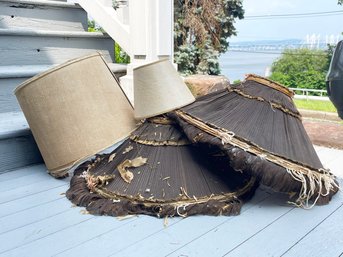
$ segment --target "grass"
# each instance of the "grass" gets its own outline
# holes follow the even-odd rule
[[[313,110],[318,111],[333,112],[337,112],[336,109],[333,104],[329,101],[314,100],[298,99],[294,99],[297,108],[302,109]]]

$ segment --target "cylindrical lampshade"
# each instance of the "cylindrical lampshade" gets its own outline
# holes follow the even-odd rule
[[[195,99],[192,94],[175,69],[171,62],[167,58],[138,67],[133,70],[134,80],[134,92],[135,116],[137,119],[141,119],[151,117],[171,111],[189,104],[195,101]]]
[[[97,53],[69,61],[32,78],[21,84],[15,91],[16,96],[28,122],[48,169],[53,176],[58,177],[63,176],[68,168],[80,161],[108,147],[126,137],[135,127],[133,109],[101,55]]]

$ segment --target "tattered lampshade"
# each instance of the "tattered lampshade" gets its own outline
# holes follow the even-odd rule
[[[133,109],[101,55],[98,53],[72,60],[25,81],[14,91],[24,113],[49,171],[54,177],[61,177],[66,174],[66,170],[79,161],[96,153],[108,147],[129,135],[135,128],[135,123],[133,115]]]
[[[198,214],[213,215],[238,215],[243,202],[253,195],[257,185],[256,179],[247,174],[243,174],[233,171],[228,164],[228,158],[224,155],[216,156],[207,148],[192,145],[170,120],[163,117],[155,117],[145,121],[122,145],[109,154],[99,155],[93,160],[80,165],[75,171],[66,195],[74,204],[85,207],[91,214],[119,216],[131,214],[146,214],[159,217],[172,216],[186,216]]]
[[[175,69],[169,59],[165,59],[154,62],[138,67],[133,70],[134,82],[134,93],[135,117],[138,119],[148,118],[171,111],[184,106],[193,102],[195,99],[192,94]]]
[[[199,142],[214,145],[223,150],[231,160],[230,164],[236,170],[258,177],[261,183],[272,188],[277,191],[286,192],[296,197],[293,202],[299,206],[307,208],[314,203],[328,203],[331,198],[338,190],[338,185],[333,174],[324,169],[302,124],[301,117],[292,100],[293,93],[281,85],[265,78],[250,74],[243,83],[231,87],[199,98],[193,103],[170,114],[178,121],[185,133],[192,142]]]

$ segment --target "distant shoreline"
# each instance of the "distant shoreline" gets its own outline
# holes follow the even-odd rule
[[[267,40],[251,41],[231,42],[228,52],[222,54],[219,60],[221,70],[221,74],[226,76],[231,81],[244,79],[246,73],[254,73],[263,76],[268,75],[272,63],[280,57],[284,49],[312,48],[319,49],[327,49],[327,42],[322,41],[318,42],[314,41],[309,43],[299,39],[286,39],[282,40]]]

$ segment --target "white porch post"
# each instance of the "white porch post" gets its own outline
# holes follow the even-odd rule
[[[120,78],[121,86],[133,104],[133,68],[148,62],[154,61],[163,58],[168,58],[173,59],[173,0],[125,0],[119,1],[120,6],[117,11],[112,8],[112,0],[78,0],[78,2],[111,37],[130,55],[131,61],[127,68],[127,75]]]
[[[133,103],[133,69],[136,67],[148,62],[163,58],[168,58],[173,59],[173,0],[129,0],[130,50],[131,63],[127,66],[127,75],[120,78],[121,85],[131,102]]]

